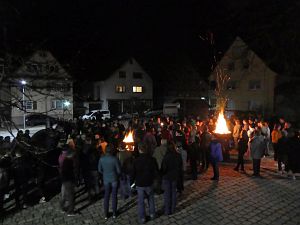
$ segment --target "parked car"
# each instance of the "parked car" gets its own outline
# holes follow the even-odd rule
[[[46,125],[47,121],[48,119],[50,123],[51,124],[55,124],[57,121],[57,119],[49,116],[48,115],[40,114],[31,114],[26,116],[25,121],[26,126],[31,126],[42,125]]]
[[[110,111],[108,110],[93,110],[88,113],[82,116],[82,119],[85,120],[100,120],[100,119],[104,120],[109,119],[111,118]]]
[[[147,117],[159,116],[163,114],[163,110],[148,110],[144,112],[144,116]]]

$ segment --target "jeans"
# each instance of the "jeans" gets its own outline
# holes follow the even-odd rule
[[[109,206],[110,194],[112,194],[112,207],[113,215],[116,215],[117,211],[117,198],[118,182],[116,181],[112,182],[106,183],[104,185],[105,194],[104,192],[104,214],[107,218],[109,210]]]
[[[243,150],[239,150],[238,153],[238,160],[237,164],[235,168],[236,168],[238,171],[240,166],[241,166],[241,170],[244,170],[244,156],[245,152]]]
[[[176,181],[172,181],[166,180],[163,179],[162,184],[164,192],[164,201],[165,211],[165,215],[169,215],[174,213],[176,205],[176,189],[177,183]]]
[[[219,180],[219,166],[217,161],[212,160],[211,162],[213,169],[214,176],[213,177],[214,179]]]
[[[130,177],[129,175],[123,174],[120,180],[121,196],[125,199],[126,197],[130,197],[132,196],[131,194]]]
[[[62,182],[61,193],[61,200],[60,204],[62,209],[63,210],[70,214],[73,213],[74,213],[75,203],[75,186],[74,182],[70,181],[64,181],[66,182]]]
[[[253,159],[253,175],[255,176],[259,176],[260,174],[260,167],[261,159]]]
[[[90,199],[99,194],[100,193],[99,180],[98,171],[96,170],[91,170],[93,171],[88,171],[88,175],[87,186],[89,197]]]
[[[146,215],[145,214],[145,206],[144,199],[147,198],[149,206],[149,213],[151,217],[155,216],[155,210],[154,193],[153,188],[152,186],[144,187],[138,187],[138,186],[136,187],[138,194],[138,214],[139,218],[141,221],[145,220]]]

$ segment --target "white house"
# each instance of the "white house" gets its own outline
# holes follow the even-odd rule
[[[263,115],[271,115],[274,111],[274,91],[277,74],[266,65],[261,58],[256,55],[246,44],[240,37],[237,37],[223,57],[220,62],[220,67],[225,70],[223,71],[230,76],[226,89],[226,94],[228,98],[227,109],[231,110],[248,111],[255,111],[261,113]],[[210,91],[210,104],[213,108],[216,103],[216,98],[214,94],[214,90],[216,85],[216,70],[214,70],[209,78],[211,90]]]
[[[11,90],[11,120],[17,124],[23,124],[23,119],[24,115],[39,113],[45,114],[53,117],[67,119],[73,119],[73,82],[71,77],[49,51],[37,51],[23,63],[21,67],[17,69],[9,79]]]
[[[134,58],[131,58],[123,64],[111,74],[110,74],[108,78],[102,81],[95,82],[93,85],[94,91],[94,100],[99,100],[101,103],[101,109],[108,109],[114,113],[121,112],[132,112],[146,109],[152,107],[153,93],[153,83],[151,78],[144,70]]]

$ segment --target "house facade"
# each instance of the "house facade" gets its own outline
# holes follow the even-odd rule
[[[268,67],[246,44],[241,38],[237,37],[224,56],[221,60],[219,66],[230,78],[226,87],[226,94],[228,98],[227,105],[227,110],[248,111],[253,111],[260,113],[264,116],[272,115],[274,111],[274,93],[276,78],[277,74]],[[216,78],[217,70],[215,69],[209,77],[210,86],[209,97],[209,101],[211,108],[215,108],[216,104],[216,98],[214,92],[216,85]]]
[[[14,72],[12,76],[7,79],[10,87],[11,115],[11,120],[18,125],[23,124],[24,116],[31,114],[45,114],[56,118],[69,119],[73,119],[73,82],[71,77],[49,51],[36,51],[31,57],[24,61],[21,67]]]
[[[94,100],[99,100],[101,104],[101,109],[109,109],[112,113],[131,112],[141,111],[152,107],[153,93],[153,83],[151,78],[144,70],[134,58],[131,58],[127,61],[116,70],[106,79],[102,81],[95,82],[93,85],[94,95]]]

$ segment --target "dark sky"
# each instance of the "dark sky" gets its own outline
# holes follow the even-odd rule
[[[56,57],[65,65],[69,65],[69,69],[78,80],[85,76],[95,80],[95,74],[104,74],[131,56],[136,57],[155,79],[161,76],[160,72],[162,67],[175,64],[180,67],[180,63],[192,65],[204,76],[208,74],[212,63],[212,48],[207,42],[200,40],[199,35],[204,37],[209,33],[213,33],[215,38],[217,51],[224,52],[237,35],[241,36],[250,46],[260,56],[276,71],[282,74],[295,75],[299,70],[300,28],[299,11],[300,1],[291,0],[186,0],[55,0],[0,0],[0,25],[6,28],[6,35],[1,34],[1,42],[10,51],[28,53],[40,48],[51,50]]]

